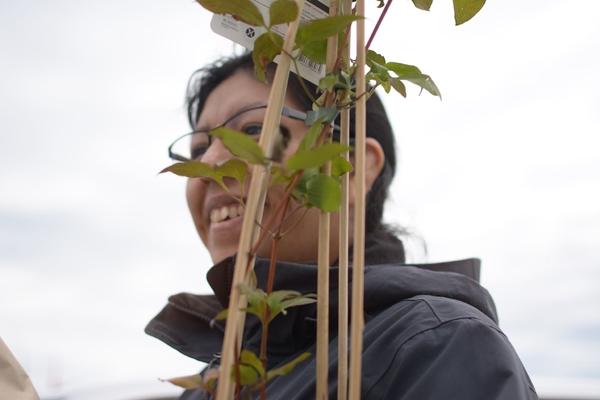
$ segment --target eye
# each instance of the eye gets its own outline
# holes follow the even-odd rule
[[[248,135],[253,136],[257,136],[261,134],[262,129],[262,125],[248,125],[242,129],[242,133],[243,132]]]
[[[200,144],[202,145],[197,145],[192,147],[190,151],[190,155],[191,155],[190,159],[194,161],[199,161],[206,152],[206,151],[208,147],[206,144]]]
[[[189,150],[190,160],[196,161],[200,161],[200,160],[206,152],[211,143],[210,137],[204,132],[197,132],[193,135],[189,144]]]

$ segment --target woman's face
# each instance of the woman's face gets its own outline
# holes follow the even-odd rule
[[[208,179],[190,178],[187,184],[187,200],[197,231],[215,263],[237,252],[243,217],[239,215],[240,209],[239,204],[216,183]],[[253,107],[267,104],[271,87],[256,80],[249,72],[239,71],[218,85],[209,95],[198,121],[197,129],[210,129],[218,126],[240,111]],[[297,210],[298,204],[291,200],[286,213],[294,212],[287,219],[283,227],[283,232],[295,226],[280,242],[278,260],[294,262],[317,261],[318,237],[317,230],[320,210],[313,208],[304,213],[304,208]],[[282,116],[280,126],[290,133],[290,140],[283,157],[288,157],[294,153],[308,129],[303,121],[295,120]],[[245,113],[234,120],[229,128],[251,132],[258,125],[262,124],[266,109],[260,109]],[[202,157],[202,161],[214,166],[234,157],[223,145],[221,141],[215,138],[210,146]],[[285,185],[276,185],[268,190],[264,207],[263,224],[269,220],[278,204],[283,201]],[[331,229],[330,248],[330,264],[338,258],[338,242],[337,229]],[[268,237],[257,252],[259,256],[271,258],[272,240]],[[225,179],[225,183],[232,194],[239,197],[242,191],[235,179]],[[283,105],[303,112],[292,98],[287,95]],[[331,215],[331,227],[337,227],[338,219],[335,213]],[[243,192],[248,194],[248,186]]]

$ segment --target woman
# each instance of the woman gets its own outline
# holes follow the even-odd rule
[[[406,266],[402,242],[382,223],[383,205],[396,166],[393,134],[380,100],[374,95],[367,103],[366,185],[369,189],[367,201],[365,253],[365,319],[361,397],[367,399],[536,399],[537,395],[515,351],[498,327],[494,304],[487,291],[478,284],[479,260],[415,266]],[[216,367],[223,337],[223,324],[214,320],[215,315],[228,306],[232,272],[244,212],[221,187],[211,180],[195,178],[187,181],[187,200],[196,229],[216,264],[208,273],[208,280],[216,294],[207,296],[181,294],[171,297],[169,303],[145,330],[186,355]],[[188,89],[188,114],[191,126],[198,132],[224,125],[251,135],[259,135],[270,87],[254,79],[251,55],[246,54],[208,67],[193,76]],[[289,309],[288,315],[279,315],[269,326],[267,370],[283,365],[305,352],[311,353],[312,357],[296,366],[292,372],[271,381],[267,388],[267,399],[315,399],[315,304]],[[290,289],[305,293],[316,293],[317,226],[318,212],[311,208],[303,217],[301,212],[294,212],[286,223],[295,227],[280,243],[275,289]],[[294,76],[290,76],[285,105],[291,111],[281,117],[281,132],[289,140],[284,156],[292,155],[308,128],[297,111],[311,110],[311,103]],[[337,232],[332,228],[331,242],[330,347],[329,398],[336,399],[337,341]],[[219,140],[194,134],[194,154],[184,155],[170,151],[175,159],[192,158],[215,166],[233,157]],[[269,268],[270,242],[266,241],[259,250],[255,269],[259,287],[265,288]],[[261,335],[260,322],[248,316],[242,346],[258,353]],[[283,196],[283,188],[275,186],[267,194],[263,221],[267,220]],[[209,398],[203,390],[185,391],[181,399]],[[234,196],[243,192],[234,180],[225,183]],[[337,214],[332,214],[332,226],[337,226]],[[350,194],[350,207],[354,200]]]

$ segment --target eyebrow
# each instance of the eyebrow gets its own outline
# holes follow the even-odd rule
[[[256,101],[237,108],[235,112],[231,113],[229,118],[225,119],[225,121],[226,121],[233,116],[243,112],[246,111],[263,106],[266,107],[267,104],[260,102]],[[199,126],[197,125],[194,130],[208,130],[213,129],[208,126],[210,125]],[[219,126],[221,125],[217,125],[215,126]]]

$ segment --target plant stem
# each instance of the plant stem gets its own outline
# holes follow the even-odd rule
[[[282,238],[281,235],[283,227],[283,222],[286,216],[284,211],[288,208],[290,197],[285,200],[285,205],[282,212],[281,219],[274,237],[273,238],[273,243],[271,257],[271,263],[268,280],[267,287],[267,295],[273,291],[276,264],[273,260],[277,260],[279,244]]]
[[[339,69],[339,65],[341,61],[344,50],[348,41],[351,30],[351,25],[349,25],[346,29],[342,41],[341,45],[338,50],[338,52],[333,70],[333,71],[337,71]],[[353,16],[355,13],[355,9],[353,9],[352,12]]]
[[[266,236],[269,232],[268,228],[272,227],[276,218],[278,213],[288,205],[287,199],[291,198],[290,197],[292,192],[298,183],[302,176],[304,172],[303,170],[300,170],[288,187],[282,199],[287,201],[281,201],[277,206],[274,212],[268,222],[263,226],[268,229],[262,229],[260,236],[256,243],[252,249],[251,254],[256,254],[260,246],[265,240]]]
[[[368,51],[373,40],[391,4],[393,0],[388,0],[382,12],[370,37],[368,41],[366,46],[366,50]]]
[[[277,264],[277,257],[279,245],[281,238],[281,233],[283,225],[283,220],[285,217],[285,211],[290,198],[288,197],[285,206],[282,211],[281,220],[273,239],[269,273],[266,292],[267,296],[273,291],[275,273]],[[267,367],[267,353],[268,331],[268,321],[270,317],[270,312],[269,305],[266,303],[263,315],[262,333],[261,340],[260,358],[263,367],[263,371],[266,371]],[[263,383],[261,386],[261,400],[266,400],[266,389],[265,376],[260,376]]]

